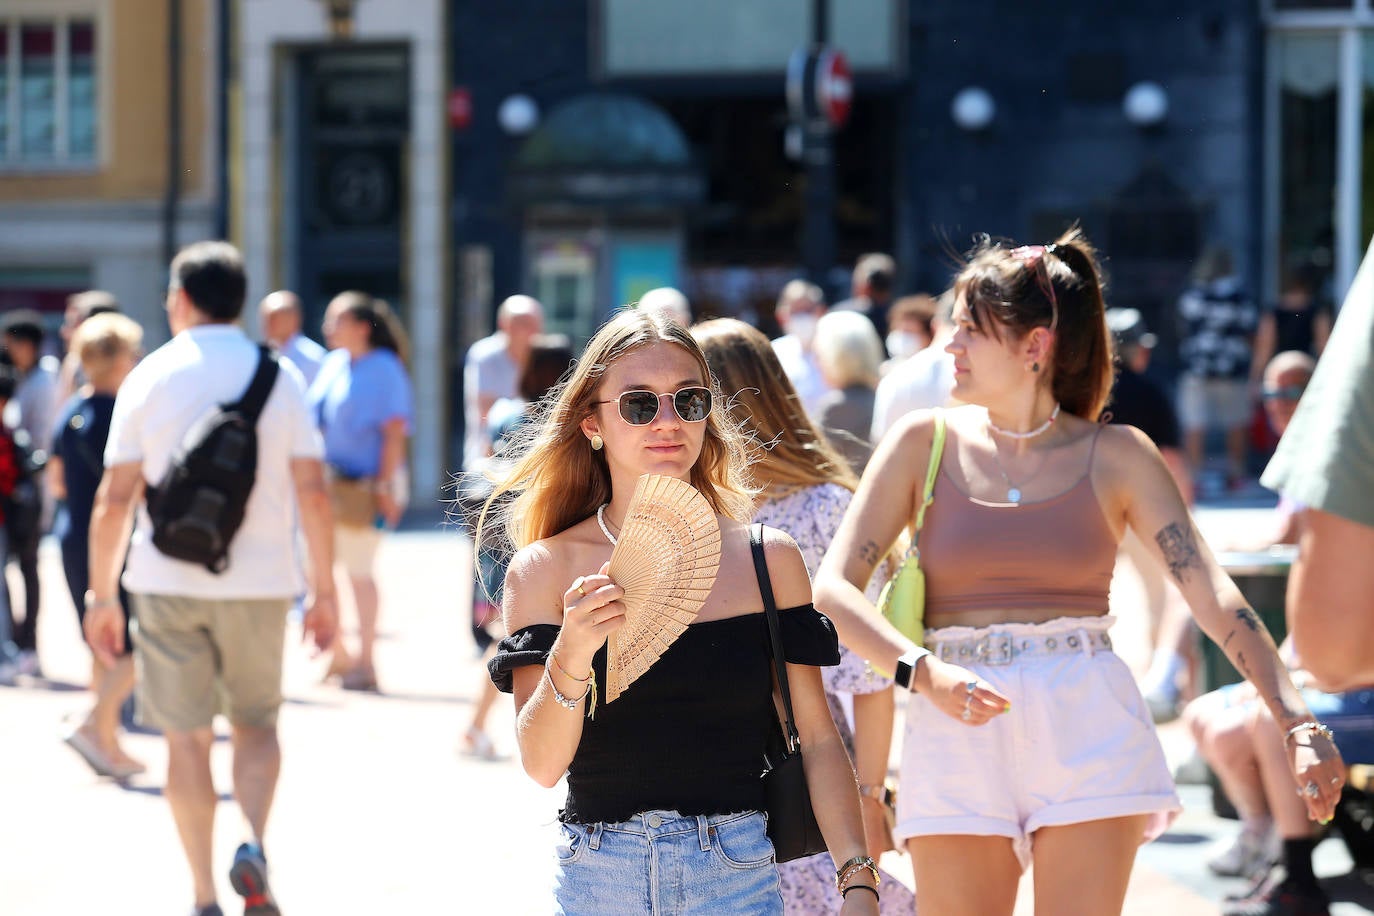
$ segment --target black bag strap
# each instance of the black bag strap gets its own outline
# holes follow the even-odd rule
[[[799,734],[795,725],[789,685],[780,631],[780,624],[763,545],[763,524],[756,523],[751,525],[750,534],[751,549],[758,582],[765,608],[770,638],[772,659],[785,715],[784,730],[788,753],[796,753],[800,744]]]
[[[278,359],[273,351],[265,345],[259,345],[259,359],[253,379],[241,399],[231,407],[244,416],[248,424],[256,424],[274,385],[279,371]]]

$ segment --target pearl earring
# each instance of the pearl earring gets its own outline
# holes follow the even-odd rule
[[[594,434],[590,439],[590,445],[593,451],[601,451],[604,445],[604,439],[598,434]]]

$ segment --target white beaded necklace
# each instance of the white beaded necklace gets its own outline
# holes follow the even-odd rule
[[[1004,429],[993,423],[989,417],[987,421],[990,429],[997,434],[1016,440],[1024,440],[1036,437],[1047,431],[1054,423],[1060,412],[1060,405],[1056,403],[1048,419],[1039,426],[1031,430],[1024,432]]]
[[[603,533],[613,547],[617,545],[617,539],[610,530],[605,520],[604,512],[609,504],[603,504],[597,508],[596,516],[598,523]]]

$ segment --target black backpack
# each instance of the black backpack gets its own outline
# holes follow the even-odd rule
[[[205,566],[212,573],[221,574],[228,566],[228,548],[243,521],[249,497],[255,482],[258,456],[256,424],[280,370],[277,357],[266,347],[261,347],[257,369],[247,391],[237,403],[224,404],[193,425],[184,436],[161,483],[147,488],[147,507],[153,526],[153,543],[164,555]]]
[[[11,493],[3,498],[4,523],[6,535],[12,547],[29,543],[39,535],[43,509],[43,487],[42,476],[47,456],[42,450],[33,448],[28,432],[22,429],[16,429],[11,432],[17,476],[15,486]]]

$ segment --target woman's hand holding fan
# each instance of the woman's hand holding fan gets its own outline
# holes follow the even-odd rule
[[[639,481],[607,568],[611,579],[623,590],[624,622],[609,635],[605,703],[612,702],[654,664],[696,617],[714,583],[720,560],[720,533],[715,514],[704,497],[690,485],[673,477],[646,474]]]

